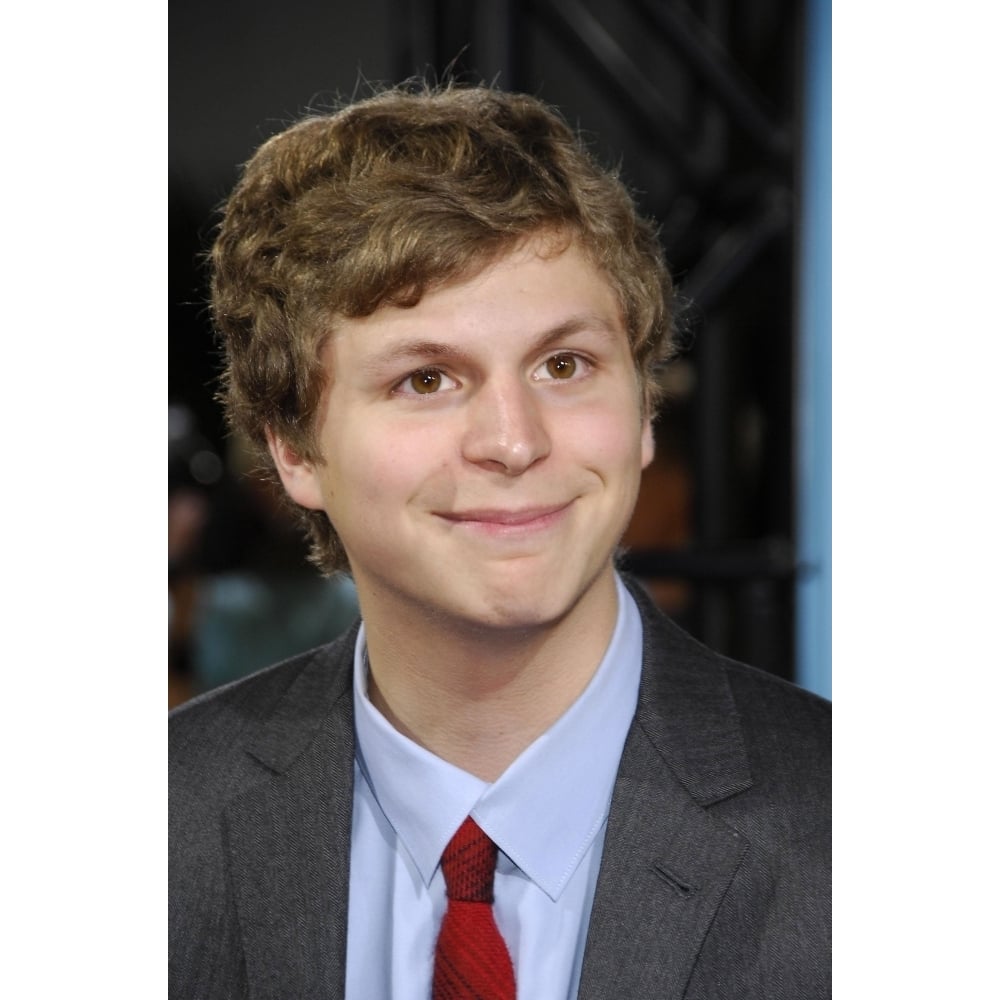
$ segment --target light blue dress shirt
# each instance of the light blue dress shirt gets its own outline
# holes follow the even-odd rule
[[[491,785],[441,759],[395,730],[367,698],[366,643],[362,628],[355,650],[354,692],[357,738],[348,928],[346,998],[354,1000],[429,1000],[435,942],[447,902],[439,858],[457,828],[470,814],[499,847],[493,911],[512,958],[519,998],[576,998],[612,791],[624,741],[636,708],[641,667],[642,631],[638,610],[621,581],[617,579],[618,615],[613,637],[591,682],[573,705]]]

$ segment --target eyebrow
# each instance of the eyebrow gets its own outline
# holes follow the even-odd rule
[[[424,363],[445,362],[461,363],[470,359],[470,353],[457,345],[422,339],[396,344],[375,355],[362,365],[370,373],[378,373],[386,368],[409,361],[419,361]],[[606,340],[613,340],[619,334],[614,324],[600,314],[586,313],[572,316],[553,327],[542,332],[530,345],[528,353],[541,351],[563,339],[585,330],[594,332]]]

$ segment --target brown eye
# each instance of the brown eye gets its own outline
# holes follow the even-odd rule
[[[442,378],[441,373],[435,370],[424,370],[416,373],[409,377],[409,382],[414,391],[421,394],[434,393],[441,387]]]
[[[553,379],[567,379],[572,377],[576,373],[577,365],[576,359],[571,355],[556,355],[546,361],[546,369]]]

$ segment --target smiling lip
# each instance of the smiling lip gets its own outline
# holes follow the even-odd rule
[[[480,509],[456,512],[445,512],[438,515],[445,519],[455,523],[492,530],[502,531],[506,529],[512,530],[547,526],[569,507],[569,502],[555,505],[514,510],[494,509]]]

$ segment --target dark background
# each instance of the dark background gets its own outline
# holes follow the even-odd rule
[[[685,351],[669,373],[669,397],[657,425],[658,450],[628,536],[627,566],[643,578],[661,605],[708,645],[788,678],[795,679],[796,551],[796,388],[803,100],[806,75],[804,5],[786,0],[661,2],[602,0],[331,3],[173,0],[170,6],[170,159],[169,290],[171,702],[333,636],[354,613],[349,582],[321,582],[303,561],[304,547],[270,496],[248,479],[238,443],[227,440],[213,395],[219,365],[207,319],[205,277],[199,258],[210,244],[215,208],[236,181],[239,167],[262,141],[310,109],[323,110],[375,86],[417,76],[495,81],[500,88],[529,91],[556,105],[586,134],[600,159],[620,169],[645,213],[658,219],[665,251],[687,305],[682,320]]]

